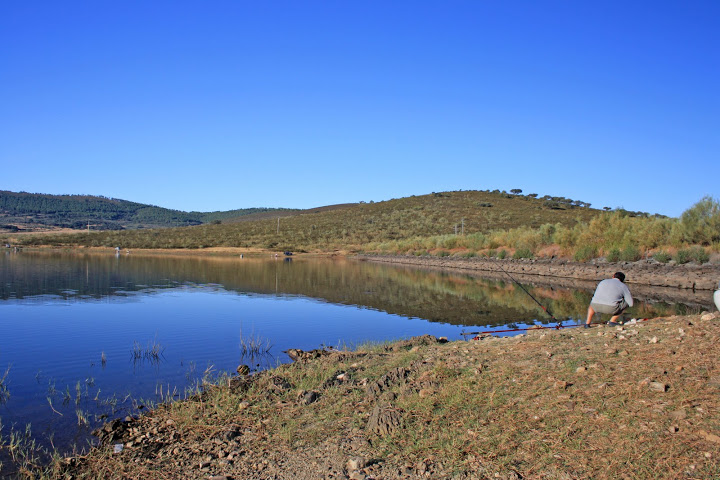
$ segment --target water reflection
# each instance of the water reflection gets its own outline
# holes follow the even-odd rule
[[[0,300],[16,299],[28,302],[83,301],[94,299],[110,299],[114,301],[133,301],[133,295],[141,291],[143,295],[181,286],[215,287],[244,294],[310,297],[337,304],[362,306],[394,314],[454,325],[503,325],[514,322],[546,321],[547,317],[529,295],[510,281],[485,279],[474,276],[389,266],[349,260],[299,259],[287,263],[284,259],[210,257],[73,254],[67,253],[26,252],[0,256]],[[525,288],[560,319],[580,318],[584,315],[595,284],[575,282],[578,289],[526,284]],[[645,294],[633,286],[633,295],[641,301],[628,315],[645,317],[686,312],[688,307],[711,308],[710,302],[702,293],[676,292],[686,295],[677,303],[662,295],[652,298],[657,289]]]

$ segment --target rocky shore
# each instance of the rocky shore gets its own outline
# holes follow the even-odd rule
[[[437,479],[718,478],[720,474],[720,366],[717,347],[720,336],[720,313],[659,318],[627,326],[541,330],[514,337],[484,337],[469,341],[450,342],[429,336],[349,351],[317,350],[312,352],[288,351],[296,362],[251,375],[241,368],[238,374],[220,380],[192,398],[160,406],[139,418],[116,419],[97,432],[103,443],[88,454],[59,461],[53,473],[54,478],[253,479]]]
[[[670,263],[661,263],[651,259],[634,262],[608,262],[597,260],[586,263],[576,262],[565,259],[501,259],[475,257],[469,258],[417,256],[359,255],[357,259],[367,261],[446,269],[482,272],[483,276],[505,278],[503,270],[514,276],[521,275],[550,279],[554,282],[570,282],[585,281],[595,283],[600,280],[611,277],[614,272],[623,271],[627,277],[627,283],[631,285],[709,291],[716,290],[720,277],[720,263],[708,263],[700,265],[690,263],[681,265]]]

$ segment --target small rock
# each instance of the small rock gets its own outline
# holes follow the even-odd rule
[[[117,454],[118,453],[122,452],[124,445],[122,444],[115,444],[113,448],[113,453]]]
[[[682,420],[686,418],[687,416],[686,410],[684,408],[680,408],[680,409],[674,411],[670,413],[670,417],[677,420]]]
[[[301,392],[301,403],[307,405],[311,404],[315,402],[320,398],[320,394],[318,392],[312,391],[305,391]]]
[[[239,365],[236,370],[239,375],[248,375],[250,371],[250,370],[249,366],[245,365]]]
[[[672,427],[671,425],[668,429],[671,434],[677,433],[679,431],[679,427],[678,427],[674,425]]]
[[[239,410],[243,410],[247,409],[250,405],[249,402],[245,401],[243,401],[238,403],[238,408]]]
[[[568,382],[560,380],[556,380],[554,383],[554,387],[558,389],[564,390],[571,386],[572,384]]]
[[[660,382],[652,381],[654,382],[650,382],[649,387],[652,391],[659,392],[666,392],[669,388],[667,384]]]
[[[576,370],[577,373],[582,373],[587,371],[587,367],[581,366],[582,367],[578,367]]]
[[[346,468],[349,472],[364,469],[367,463],[363,457],[353,457],[348,460],[346,464]]]
[[[625,357],[629,355],[629,352],[627,350],[623,350],[619,352],[618,355],[622,357]]]
[[[650,344],[654,344],[658,343],[658,338],[655,336],[654,336],[648,341]]]

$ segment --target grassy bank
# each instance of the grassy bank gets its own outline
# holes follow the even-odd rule
[[[716,346],[720,336],[719,315],[658,318],[632,326],[535,332],[527,336],[441,343],[431,336],[344,352],[317,352],[303,360],[251,376],[224,377],[195,398],[162,406],[131,422],[116,422],[103,430],[104,445],[85,456],[60,462],[52,475],[58,478],[204,478],[358,478],[716,478],[720,473],[720,369]]]

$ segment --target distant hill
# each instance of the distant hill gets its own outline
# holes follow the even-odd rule
[[[123,200],[100,196],[80,195],[54,195],[20,192],[0,191],[0,229],[6,231],[32,231],[61,228],[78,229],[87,229],[89,223],[91,230],[117,230],[187,226],[216,223],[249,215],[255,215],[271,212],[276,216],[280,213],[292,214],[293,210],[286,209],[252,208],[211,212],[186,212]]]
[[[387,241],[450,234],[466,234],[518,227],[536,228],[546,224],[560,224],[571,227],[599,215],[602,211],[590,208],[590,204],[562,197],[539,197],[535,194],[523,195],[518,191],[511,193],[496,191],[462,191],[440,192],[379,202],[337,205],[306,210],[261,212],[222,221],[222,224],[207,224],[162,230],[136,230],[121,232],[94,232],[48,238],[27,239],[28,243],[48,243],[58,245],[121,246],[131,248],[197,248],[223,246],[230,247],[253,247],[269,249],[303,251],[349,249]]]

